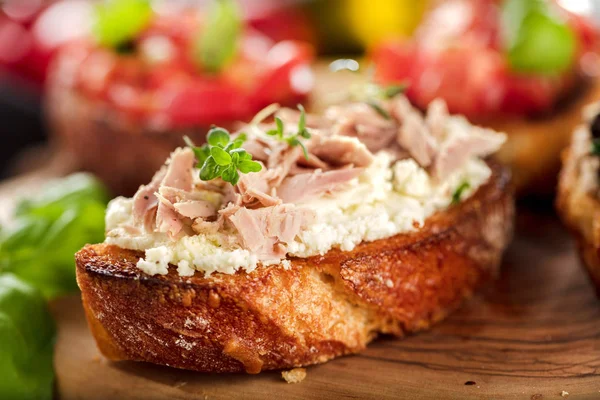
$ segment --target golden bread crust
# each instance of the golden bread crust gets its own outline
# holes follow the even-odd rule
[[[137,269],[136,264],[142,253],[104,244],[87,246],[76,255],[77,277],[89,323],[101,350],[110,360],[137,360],[204,372],[259,372],[263,370],[286,369],[324,362],[335,357],[360,351],[380,332],[399,336],[427,328],[456,308],[478,288],[497,275],[502,253],[512,234],[514,206],[507,172],[493,164],[494,177],[472,197],[460,205],[431,217],[419,231],[359,245],[351,252],[333,250],[324,255],[301,259],[290,259],[292,267],[287,270],[280,266],[260,267],[251,273],[217,274],[210,276],[180,277],[172,266],[166,276],[149,276]]]
[[[560,175],[556,205],[558,212],[562,219],[574,236],[583,262],[592,280],[596,286],[597,293],[600,297],[600,202],[596,194],[590,192],[583,187],[582,182],[580,160],[571,147],[565,151],[563,157],[563,168]]]

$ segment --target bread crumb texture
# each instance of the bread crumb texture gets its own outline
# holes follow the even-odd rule
[[[306,377],[306,369],[304,368],[294,368],[294,369],[287,371],[283,371],[282,374],[283,379],[288,383],[299,383],[303,381]]]

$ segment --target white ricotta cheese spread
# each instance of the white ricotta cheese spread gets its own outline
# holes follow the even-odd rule
[[[293,242],[287,245],[288,256],[305,257],[324,254],[333,248],[349,251],[362,241],[372,241],[415,230],[431,215],[450,206],[457,188],[466,187],[460,197],[466,199],[491,177],[491,170],[483,160],[472,158],[443,182],[436,182],[412,159],[399,161],[392,165],[392,156],[384,151],[376,154],[374,162],[356,179],[343,190],[331,195],[307,201],[296,206],[312,209],[316,214],[315,222],[299,234]],[[149,233],[127,228],[133,225],[131,213],[133,200],[121,197],[113,200],[109,205],[106,218],[107,234],[106,243],[129,249],[145,251],[145,258],[139,260],[138,267],[148,274],[166,274],[168,264],[177,265],[180,276],[191,276],[196,271],[202,271],[208,274],[215,272],[232,274],[241,269],[250,272],[257,267],[258,261],[256,256],[241,248],[234,232],[223,231],[214,234],[187,236],[175,241],[163,233]],[[282,265],[289,268],[289,261],[283,260]]]

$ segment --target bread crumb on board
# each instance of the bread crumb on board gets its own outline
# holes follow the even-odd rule
[[[282,374],[283,379],[288,383],[299,383],[303,381],[306,377],[306,369],[304,368],[294,368],[294,369],[287,371],[283,371]]]
[[[569,393],[568,392],[563,390],[561,393],[561,397],[568,397],[569,395]]]

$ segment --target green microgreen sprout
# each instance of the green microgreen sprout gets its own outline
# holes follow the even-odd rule
[[[460,203],[462,199],[464,192],[470,188],[470,184],[468,182],[464,181],[464,182],[460,184],[454,192],[452,196],[452,205],[456,205]]]
[[[391,118],[390,114],[386,111],[378,101],[371,99],[366,101],[366,105],[367,104],[375,111],[386,120],[390,120]]]
[[[311,135],[306,126],[306,115],[304,107],[299,104],[298,108],[300,111],[300,115],[297,132],[291,135],[285,136],[285,127],[283,121],[277,116],[275,116],[275,120],[276,128],[266,132],[267,135],[275,137],[278,141],[285,142],[291,147],[300,146],[302,149],[305,157],[308,161],[309,156],[305,144],[301,140],[301,138],[306,139],[310,139]]]
[[[387,120],[391,120],[391,114],[381,105],[381,100],[389,100],[405,92],[408,86],[406,83],[395,84],[386,86],[383,86],[375,82],[374,74],[376,70],[371,65],[366,72],[366,78],[365,82],[353,85],[350,90],[346,100],[363,102],[368,105],[383,118]],[[339,59],[334,61],[330,64],[330,68],[333,72],[346,71],[350,71],[354,73],[359,72],[360,67],[357,61],[350,59]]]
[[[261,164],[252,160],[252,155],[241,147],[247,138],[243,132],[232,140],[230,133],[224,128],[216,127],[212,127],[208,133],[207,138],[207,143],[200,147],[195,146],[193,142],[187,137],[184,138],[185,142],[193,151],[198,161],[197,168],[200,168],[200,179],[204,181],[209,181],[220,177],[221,179],[234,185],[238,183],[240,177],[239,173],[259,172],[262,168]]]

